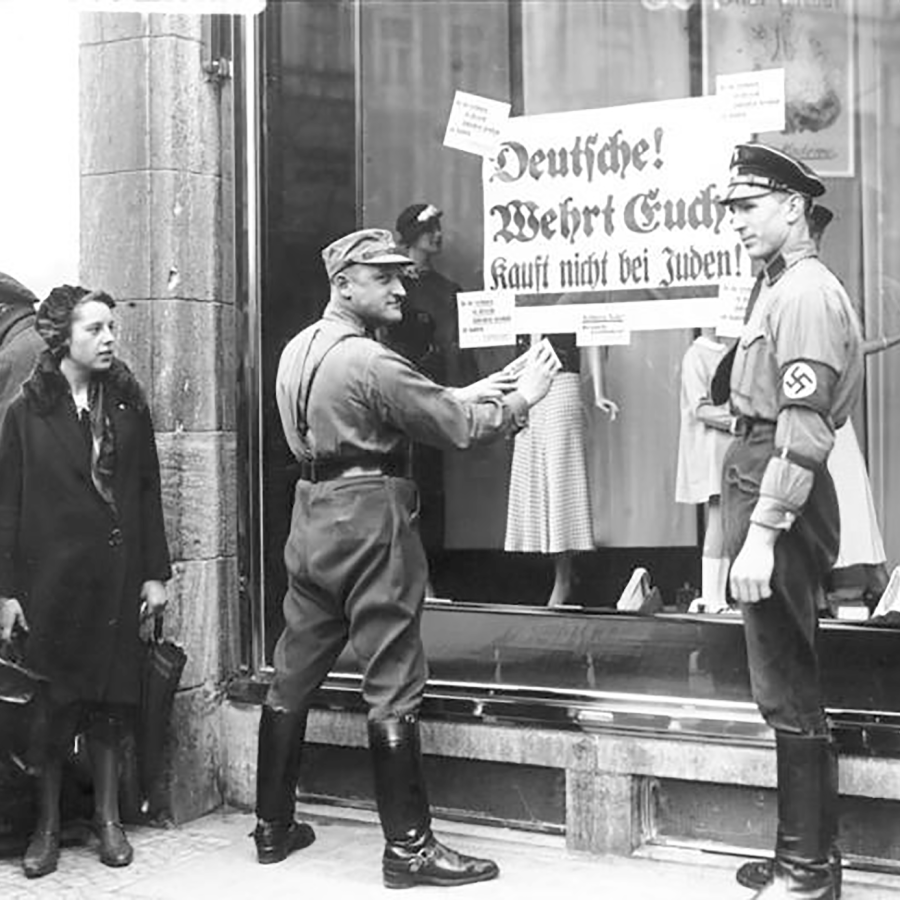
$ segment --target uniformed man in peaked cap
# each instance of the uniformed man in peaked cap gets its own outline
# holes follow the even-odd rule
[[[838,427],[847,419],[860,394],[862,374],[861,337],[853,307],[838,279],[820,262],[808,226],[814,199],[826,192],[822,180],[805,164],[776,149],[759,143],[746,143],[734,148],[729,184],[721,202],[729,209],[732,224],[751,258],[760,265],[731,372],[730,399],[739,434],[724,460],[722,502],[727,555],[733,560],[728,585],[743,614],[752,692],[763,717],[775,729],[779,819],[774,862],[749,864],[738,873],[740,882],[762,887],[757,897],[832,900],[840,892],[840,858],[837,852],[837,762],[820,696],[817,651],[817,613],[828,573],[837,555],[840,523],[834,487],[825,464]]]
[[[275,676],[260,717],[255,842],[260,863],[275,863],[315,839],[311,827],[294,821],[294,795],[309,702],[349,639],[363,671],[362,692],[369,709],[368,729],[377,804],[386,842],[382,864],[385,886],[401,888],[422,884],[451,886],[490,879],[499,874],[495,862],[462,855],[440,844],[431,832],[429,805],[422,775],[417,715],[428,673],[419,631],[428,569],[417,525],[418,490],[408,475],[409,440],[463,449],[516,431],[527,423],[528,409],[546,394],[559,363],[548,350],[537,355],[515,382],[500,373],[468,387],[446,389],[415,368],[408,360],[370,337],[376,329],[400,321],[403,290],[399,275],[412,261],[397,250],[387,230],[367,229],[344,236],[326,247],[322,255],[331,286],[330,300],[321,319],[293,338],[282,353],[276,379],[276,397],[287,443],[303,468],[295,493],[291,529],[285,550],[289,586],[284,601],[285,626],[274,653]]]

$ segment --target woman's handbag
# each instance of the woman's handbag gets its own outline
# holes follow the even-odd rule
[[[153,637],[145,643],[141,685],[141,694],[135,731],[137,761],[142,813],[151,817],[160,813],[154,800],[154,789],[162,766],[174,699],[187,658],[185,651],[171,641],[162,639],[162,616],[156,616],[154,620]]]
[[[47,679],[23,665],[23,635],[18,634],[11,640],[0,644],[0,857],[23,853],[27,841],[27,837],[34,824],[34,794],[32,774],[37,770],[31,749],[32,739],[47,718],[44,696]]]
[[[17,634],[13,639],[0,645],[0,756],[11,761],[26,771],[30,770],[30,745],[34,732],[46,717],[43,703],[44,691],[48,682],[44,676],[24,666],[23,635]]]

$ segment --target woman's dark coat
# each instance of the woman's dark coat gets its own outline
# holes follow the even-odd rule
[[[93,485],[90,468],[90,446],[78,422],[68,383],[47,353],[17,399],[11,405],[0,433],[0,595],[20,599],[30,628],[27,644],[27,664],[51,678],[58,698],[132,704],[138,700],[141,651],[139,636],[140,587],[145,580],[167,580],[171,573],[162,515],[158,461],[150,414],[139,386],[125,365],[117,360],[105,377],[105,403],[115,436],[116,461],[113,488],[116,510],[106,503]]]

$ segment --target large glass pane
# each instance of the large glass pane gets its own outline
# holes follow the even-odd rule
[[[266,12],[263,181],[265,210],[263,305],[261,328],[261,408],[263,441],[262,489],[263,641],[267,660],[283,625],[281,602],[285,590],[284,545],[288,534],[296,468],[284,439],[275,402],[274,383],[280,353],[291,337],[317,317],[328,301],[329,288],[320,257],[321,248],[338,236],[354,229],[356,223],[354,26],[353,3],[309,1],[269,4]]]
[[[782,138],[814,164],[823,164],[834,220],[825,237],[822,253],[857,301],[869,339],[900,333],[897,217],[900,193],[890,157],[900,131],[900,16],[888,0],[851,5],[845,0],[784,5],[688,0],[483,0],[476,2],[385,0],[312,0],[269,6],[267,18],[266,145],[267,258],[263,328],[266,596],[271,628],[277,626],[283,583],[282,551],[290,505],[291,464],[280,433],[270,390],[279,351],[287,340],[322,309],[327,293],[318,250],[336,235],[357,225],[393,227],[401,210],[417,202],[442,209],[443,246],[433,265],[444,277],[466,290],[484,286],[481,158],[442,146],[444,130],[456,90],[512,103],[513,116],[602,108],[693,96],[714,91],[718,74],[784,67],[789,124]],[[630,346],[607,351],[607,390],[624,412],[613,425],[597,410],[586,409],[586,446],[595,551],[578,559],[582,580],[574,602],[587,606],[612,606],[635,565],[647,565],[670,611],[684,582],[700,587],[697,509],[673,502],[679,424],[678,393],[681,358],[693,335],[687,330],[634,333]],[[551,566],[546,557],[504,553],[512,442],[502,442],[465,453],[444,452],[436,457],[437,481],[443,487],[442,538],[432,554],[438,592],[449,599],[542,603],[549,590]],[[869,358],[865,402],[855,415],[856,432],[870,462],[875,508],[884,533],[889,568],[900,556],[900,475],[896,447],[900,441],[900,413],[896,401],[900,359],[900,349]],[[516,351],[499,347],[456,358],[451,380],[496,369]],[[452,300],[437,312],[439,319],[454,320]],[[854,511],[844,521],[845,533],[858,530]],[[808,111],[828,106],[828,122]]]
[[[509,3],[505,0],[487,0],[477,3],[415,3],[391,1],[361,4],[361,200],[364,225],[393,228],[402,209],[416,203],[431,203],[443,210],[443,248],[434,268],[467,291],[481,288],[482,220],[481,160],[476,156],[442,147],[444,131],[456,89],[501,100],[510,97]],[[432,465],[442,470],[429,477],[443,484],[443,548],[429,546],[434,563],[440,563],[433,551],[445,548],[502,548],[505,524],[509,445],[502,442],[461,454],[450,451],[429,456]],[[511,354],[501,350],[479,352],[476,365],[486,372],[511,359]],[[457,312],[449,300],[434,315],[453,321]],[[423,517],[430,517],[431,510],[423,509]]]
[[[680,361],[693,335],[683,331],[633,333],[629,347],[609,349],[607,369],[608,394],[619,403],[623,416],[615,423],[594,407],[586,406],[587,454],[595,539],[603,545],[644,547],[690,545],[696,542],[696,513],[692,507],[674,503],[679,421]],[[617,106],[691,96],[690,30],[697,27],[698,18],[670,4],[614,3],[585,3],[580,0],[540,0],[523,4],[522,39],[524,114],[535,114]]]
[[[676,8],[659,14],[639,4],[560,2],[407,3],[390,1],[360,4],[360,197],[364,224],[392,227],[400,211],[413,202],[432,203],[443,210],[443,249],[435,267],[466,290],[483,288],[481,159],[441,145],[455,90],[512,102],[515,115],[613,105],[690,95],[692,88],[690,35],[700,19]],[[690,577],[697,537],[695,509],[673,503],[678,427],[678,364],[691,336],[679,332],[641,335],[628,350],[610,353],[609,391],[628,413],[614,428],[598,410],[584,408],[594,538],[599,546],[649,549],[640,556],[621,554],[609,560],[582,560],[591,603],[613,602],[635,562],[653,559],[673,589]],[[464,453],[446,452],[434,463],[441,466],[444,496],[442,545],[428,550],[442,596],[514,601],[524,596],[541,603],[550,561],[503,554],[512,442],[503,442]],[[477,374],[486,374],[511,358],[512,349],[476,350]],[[668,560],[663,553],[682,546],[688,553]],[[536,570],[541,588],[533,588]]]

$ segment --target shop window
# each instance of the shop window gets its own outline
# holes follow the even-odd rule
[[[484,286],[481,159],[441,145],[455,90],[512,102],[514,116],[609,107],[694,96],[714,90],[715,74],[747,68],[806,66],[813,104],[839,102],[843,144],[829,149],[824,123],[809,120],[810,108],[792,108],[798,143],[841,155],[827,175],[829,202],[837,213],[823,247],[829,262],[857,302],[869,336],[900,332],[899,191],[891,156],[900,136],[900,17],[890,3],[859,3],[854,11],[847,0],[785,4],[782,18],[748,26],[770,30],[755,48],[767,58],[741,57],[741,16],[767,5],[737,2],[537,0],[413,3],[406,0],[311,0],[268,6],[266,18],[266,259],[262,326],[265,576],[269,650],[277,630],[284,579],[281,555],[291,500],[292,465],[279,430],[272,393],[277,354],[290,337],[319,314],[328,296],[318,250],[333,238],[358,226],[393,226],[399,212],[413,202],[433,203],[443,210],[443,249],[434,266],[467,291]],[[606,388],[624,412],[614,425],[590,409],[585,420],[595,551],[583,557],[579,604],[611,607],[634,565],[647,564],[670,606],[684,580],[698,581],[701,524],[694,509],[674,502],[680,360],[694,333],[683,329],[634,334],[630,347],[609,350]],[[455,601],[542,602],[548,586],[549,562],[503,553],[512,443],[501,442],[461,454],[447,451],[438,462],[445,498],[443,544],[434,555],[437,592]],[[900,558],[900,416],[891,386],[900,383],[900,350],[870,359],[865,404],[856,415],[857,432],[867,450],[877,510],[891,563]],[[819,93],[821,53],[807,27],[810,17],[828,15],[845,40],[835,83]],[[474,351],[475,367],[481,373],[498,368],[516,352],[508,347]]]

